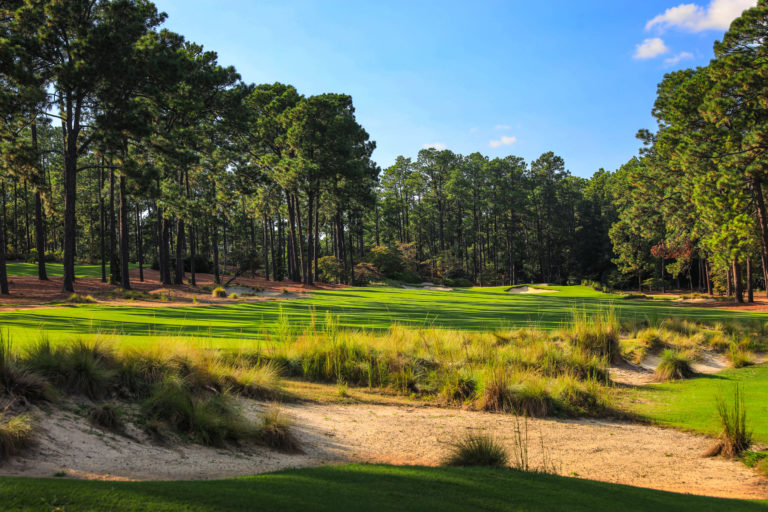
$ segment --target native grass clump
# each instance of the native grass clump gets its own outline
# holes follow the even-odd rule
[[[287,376],[318,382],[334,383],[338,385],[374,388],[452,405],[532,416],[594,416],[606,414],[611,409],[609,362],[616,349],[603,350],[581,345],[568,335],[527,328],[502,331],[471,332],[433,328],[410,329],[396,324],[383,333],[341,329],[336,319],[329,315],[326,319],[299,333],[278,325],[268,340],[248,355],[251,360],[279,365]]]
[[[271,421],[268,428],[261,424],[263,419],[249,419],[240,409],[237,397],[241,396],[273,401],[283,397],[280,369],[272,362],[255,363],[237,354],[222,354],[218,351],[200,348],[187,342],[167,340],[141,347],[110,343],[105,340],[86,341],[75,339],[54,344],[42,335],[37,340],[21,350],[15,350],[8,338],[0,338],[0,391],[4,396],[26,402],[54,402],[70,398],[92,404],[84,408],[86,418],[94,425],[107,430],[122,432],[127,418],[120,403],[126,404],[138,414],[131,420],[159,438],[175,437],[207,445],[221,446],[239,442],[252,442],[271,446],[277,444],[295,446],[287,421]],[[276,431],[287,440],[275,442]],[[10,425],[18,432],[19,419]]]
[[[755,363],[757,352],[766,352],[767,344],[765,324],[761,321],[725,322],[704,323],[680,318],[667,318],[656,325],[646,322],[623,323],[621,331],[622,336],[619,342],[621,356],[626,360],[636,364],[650,363],[655,367],[655,376],[659,381],[687,378],[694,375],[693,364],[714,359],[737,369]]]
[[[717,442],[704,456],[715,456],[720,455],[731,458],[739,456],[750,448],[752,441],[752,434],[747,424],[747,417],[743,390],[739,384],[734,388],[734,398],[732,403],[728,402],[722,395],[716,397],[717,414],[721,428],[721,432]]]

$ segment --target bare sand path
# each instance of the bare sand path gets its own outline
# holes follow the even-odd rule
[[[469,432],[488,432],[512,450],[515,446],[516,419],[509,415],[422,406],[307,404],[292,404],[283,406],[295,423],[295,431],[304,448],[305,454],[285,454],[259,448],[226,450],[190,445],[161,446],[152,443],[137,431],[129,432],[135,440],[95,430],[73,413],[56,412],[42,419],[40,444],[27,457],[14,459],[0,467],[2,475],[49,476],[61,470],[74,477],[109,479],[212,479],[259,473],[285,468],[349,462],[436,465],[444,458],[451,444]],[[528,420],[529,463],[534,469],[544,462],[560,474],[671,491],[735,498],[768,498],[768,480],[736,461],[700,456],[713,442],[705,437],[652,426],[605,420],[559,420]],[[244,404],[248,414],[260,411],[266,405],[250,402]]]

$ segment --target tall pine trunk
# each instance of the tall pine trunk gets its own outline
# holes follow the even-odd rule
[[[220,277],[219,260],[219,255],[218,232],[218,226],[214,218],[214,222],[212,228],[212,235],[213,255],[214,277],[214,282],[218,285],[221,281]]]
[[[264,212],[262,216],[263,224],[262,234],[263,242],[263,249],[264,271],[264,278],[269,281],[270,278],[270,269],[269,246],[269,242],[267,228],[267,216]]]
[[[121,287],[125,290],[130,290],[129,260],[130,256],[129,249],[129,237],[128,214],[128,210],[126,188],[126,176],[121,172],[119,180],[119,241],[120,263],[120,279]]]
[[[106,218],[105,205],[103,196],[104,176],[103,158],[102,160],[102,164],[99,168],[99,182],[98,197],[100,213],[100,245],[101,267],[101,280],[104,284],[107,282],[106,271]]]
[[[140,215],[139,205],[137,200],[135,207],[136,223],[137,251],[137,257],[139,268],[139,278],[142,283],[144,280],[144,276],[143,267],[144,263],[143,258],[143,250],[142,229]]]
[[[733,259],[733,286],[735,298],[738,303],[744,303],[743,292],[741,274],[741,267],[737,259]]]
[[[7,295],[9,294],[9,290],[7,274],[6,259],[6,245],[5,234],[6,230],[5,227],[6,223],[5,216],[6,213],[5,208],[5,202],[3,201],[2,215],[0,215],[0,294]],[[2,198],[5,199],[5,184],[4,180],[0,186],[2,189]]]
[[[766,207],[761,183],[754,175],[750,176],[753,193],[756,200],[756,210],[758,218],[758,223],[760,228],[761,244],[761,258],[767,298],[768,296],[768,220],[766,217]]]
[[[36,176],[35,191],[34,197],[35,201],[35,241],[38,263],[38,279],[42,281],[48,280],[47,276],[45,256],[45,237],[42,198],[40,190],[42,174],[38,168],[35,172]],[[32,143],[35,151],[38,147],[37,133],[36,124],[33,122],[31,126]]]
[[[110,165],[110,187],[109,210],[110,234],[110,284],[116,284],[120,280],[119,276],[118,257],[116,245],[117,245],[116,222],[115,214],[114,195],[115,182],[114,171]]]

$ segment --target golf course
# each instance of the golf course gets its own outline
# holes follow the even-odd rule
[[[0,511],[36,512],[457,511],[768,511],[768,20],[768,0],[651,0],[640,2],[401,1],[5,0],[0,3]]]

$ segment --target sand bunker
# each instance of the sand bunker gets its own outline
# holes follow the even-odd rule
[[[440,464],[452,444],[470,432],[490,432],[512,452],[515,441],[515,419],[512,415],[422,406],[291,404],[283,407],[294,420],[295,431],[306,453],[293,455],[257,448],[227,450],[190,445],[158,446],[135,428],[130,429],[131,439],[94,429],[83,418],[68,412],[41,414],[41,437],[39,445],[26,457],[12,459],[0,467],[0,474],[49,477],[61,470],[76,478],[156,480],[177,479],[209,479],[253,474],[285,468],[349,462],[432,465]],[[558,474],[665,490],[723,497],[762,499],[768,498],[768,481],[738,461],[700,456],[712,443],[710,438],[653,426],[608,420],[563,420],[533,419],[528,422],[529,458],[532,467],[537,467],[545,458]],[[244,400],[244,412],[249,416],[264,410],[265,404]]]
[[[557,293],[557,290],[551,290],[540,288],[535,288],[527,286],[517,286],[519,287],[514,287],[507,290],[508,293],[525,294],[530,294],[553,293]]]
[[[418,285],[403,285],[402,287],[406,289],[417,289],[435,291],[452,291],[454,288],[436,285],[432,283],[425,282]]]

